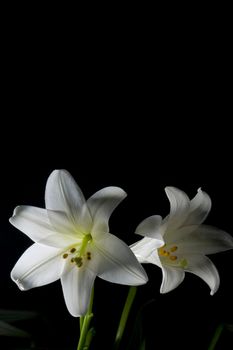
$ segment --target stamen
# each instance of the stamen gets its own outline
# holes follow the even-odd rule
[[[166,256],[167,251],[164,249],[162,248],[164,247],[162,247],[158,249],[159,255],[164,256]]]
[[[71,258],[71,263],[73,263],[75,261],[74,258]]]
[[[168,258],[171,258],[169,259],[173,261],[177,260],[177,256],[172,255]]]
[[[87,260],[91,260],[91,252],[86,252]]]
[[[171,250],[169,251],[174,252],[179,248],[177,246],[174,246],[169,249]]]
[[[76,248],[72,248],[71,250],[70,248],[70,253],[74,253],[76,250]]]
[[[74,260],[77,266],[80,267],[81,267],[83,263],[82,262],[82,258],[80,257],[75,257]]]
[[[63,253],[63,257],[65,260],[68,256],[68,254],[66,252],[64,255]]]

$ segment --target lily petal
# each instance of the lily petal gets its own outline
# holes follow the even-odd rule
[[[157,249],[163,246],[164,245],[164,241],[153,239],[148,237],[144,237],[144,238],[130,246],[131,249],[140,263],[152,263],[157,265],[161,267],[160,260],[157,253]]]
[[[190,236],[190,235],[200,227],[196,225],[190,225],[192,226],[188,226],[180,227],[180,228],[173,231],[170,231],[168,235],[166,232],[166,244],[174,244],[176,243],[180,245],[180,243],[187,239],[188,241]]]
[[[163,241],[163,240],[162,236],[160,232],[160,228],[162,221],[162,217],[158,215],[154,215],[147,218],[140,223],[136,229],[135,233],[140,235],[157,239]]]
[[[118,187],[106,187],[97,192],[93,195],[87,200],[87,205],[91,214],[92,218],[94,222],[91,234],[95,237],[98,235],[98,232],[109,232],[109,228],[108,223],[110,217],[113,211],[119,204],[127,195],[125,191]]]
[[[66,213],[58,211],[54,211],[50,210],[47,209],[47,213],[51,224],[56,232],[61,232],[63,235],[71,237],[73,240],[78,239],[83,237],[82,229],[79,230],[78,226],[74,226],[72,221],[68,220]]]
[[[90,214],[88,209],[86,203],[85,199],[81,190],[71,175],[65,170],[54,170],[49,177],[47,181],[45,193],[45,200],[46,208],[51,210],[65,212],[70,221],[76,226],[81,228],[81,224],[83,230],[90,230],[92,222]]]
[[[213,295],[218,289],[220,284],[220,280],[218,272],[215,266],[209,258],[205,256],[195,255],[188,257],[188,264],[186,269],[185,267],[185,271],[190,272],[196,275],[205,281],[209,286],[211,290],[211,295]]]
[[[183,268],[165,266],[163,264],[162,268],[163,278],[162,283],[160,289],[160,293],[166,293],[174,289],[180,284],[181,284],[184,279],[185,275]]]
[[[9,220],[11,224],[24,233],[34,241],[43,244],[55,247],[64,247],[69,245],[73,243],[73,238],[56,231],[56,229],[52,226],[48,216],[47,210],[31,206],[19,206],[15,208],[13,215]],[[61,225],[60,231],[65,230]],[[56,215],[54,212],[52,216]]]
[[[122,241],[115,236],[111,234],[106,234],[104,239],[95,241],[94,245],[92,249],[92,253],[93,259],[89,263],[89,268],[95,272],[96,272],[98,276],[105,280],[115,283],[123,284],[128,285],[138,285],[146,283],[148,279],[145,271],[141,265],[140,265],[135,256],[128,246]]]
[[[91,292],[96,275],[96,274],[89,270],[83,267],[79,268],[78,269],[75,265],[70,271],[64,274],[61,278],[62,287],[66,305],[71,315],[75,317],[81,316],[86,314],[88,308]]]
[[[43,246],[36,243],[27,249],[17,262],[11,272],[11,276],[12,280],[16,283],[21,290],[27,290],[36,287],[45,285],[53,282],[59,279],[62,273],[63,268],[64,264],[64,259],[62,259],[62,250],[51,247]]]
[[[173,231],[177,228],[181,226],[186,219],[189,213],[190,205],[190,201],[186,193],[174,187],[167,187],[166,186],[165,191],[170,202],[170,213],[167,219],[164,220],[164,223],[167,229],[167,231]]]
[[[229,234],[215,227],[204,225],[196,227],[195,225],[195,230],[192,230],[188,235],[184,235],[182,240],[178,243],[179,247],[179,251],[184,255],[189,254],[201,254],[205,255],[212,254],[228,250],[233,248],[233,237]],[[189,226],[182,231],[184,231],[191,227]]]
[[[206,218],[211,208],[211,200],[208,194],[204,192],[199,188],[197,193],[195,197],[191,200],[190,205],[190,212],[185,222],[184,221],[184,225],[200,225]]]

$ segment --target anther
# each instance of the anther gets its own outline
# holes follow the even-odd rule
[[[68,254],[66,252],[64,255],[63,253],[63,257],[65,260],[68,256]]]
[[[77,266],[80,267],[81,267],[83,263],[82,262],[82,258],[80,257],[75,257],[74,260]]]
[[[72,248],[71,250],[70,248],[70,253],[74,253],[76,250],[76,248]]]
[[[177,260],[177,256],[172,255],[168,258],[171,258],[169,259],[173,261]]]
[[[74,258],[71,258],[71,263],[73,263],[75,261]]]
[[[177,246],[174,246],[169,249],[171,250],[169,251],[174,252],[179,248]]]
[[[87,252],[86,254],[87,258],[87,260],[91,260],[91,252]]]
[[[159,248],[158,252],[159,250],[159,255],[166,256],[167,251],[165,249],[164,250],[162,246],[161,248]]]

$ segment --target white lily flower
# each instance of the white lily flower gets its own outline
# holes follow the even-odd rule
[[[25,251],[12,270],[11,276],[21,290],[26,290],[51,283],[61,278],[61,280],[65,301],[69,312],[76,317],[86,313],[90,298],[91,290],[96,276],[111,282],[129,285],[139,285],[147,282],[147,275],[128,246],[115,236],[109,233],[108,221],[111,214],[118,204],[126,197],[126,193],[118,187],[107,187],[97,192],[86,201],[80,189],[68,172],[64,170],[54,170],[47,180],[45,195],[46,210],[30,206],[20,206],[16,208],[9,222],[32,239],[35,243]]]
[[[159,216],[155,215],[144,220],[136,229],[136,233],[146,237],[131,246],[133,252],[141,263],[151,263],[159,266],[162,270],[163,278],[160,290],[162,294],[170,291],[177,287],[183,280],[185,276],[185,272],[190,272],[202,278],[210,287],[212,296],[217,291],[220,281],[218,272],[215,266],[206,255],[228,250],[233,248],[233,238],[227,233],[214,227],[202,224],[211,209],[211,200],[208,194],[199,189],[196,196],[190,201],[187,195],[182,191],[173,187],[166,187],[165,190],[170,203],[170,213],[164,220]]]

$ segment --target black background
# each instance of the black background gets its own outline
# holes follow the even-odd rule
[[[140,221],[153,214],[168,215],[169,204],[164,191],[164,186],[171,185],[182,189],[192,198],[200,186],[213,198],[213,208],[206,222],[232,233],[232,152],[232,129],[229,124],[232,113],[232,100],[229,82],[231,81],[229,47],[226,36],[219,32],[218,27],[204,27],[202,32],[194,21],[187,32],[187,23],[183,26],[178,24],[169,30],[148,24],[142,33],[139,27],[128,27],[121,33],[119,23],[108,33],[108,26],[102,28],[98,35],[94,29],[89,33],[87,27],[77,29],[74,21],[67,28],[61,20],[50,26],[50,18],[30,16],[20,20],[17,15],[17,9],[8,13],[3,33],[4,48],[2,72],[1,183],[1,288],[0,309],[32,310],[38,313],[36,320],[17,324],[31,333],[38,349],[74,349],[78,338],[78,320],[69,315],[64,302],[59,282],[25,292],[20,292],[9,277],[12,267],[23,252],[31,243],[29,239],[10,225],[7,221],[16,205],[23,204],[43,207],[46,181],[52,170],[64,168],[72,174],[83,191],[86,198],[104,186],[114,185],[122,187],[129,195],[110,218],[111,232],[130,244],[137,240],[134,230]],[[220,290],[211,298],[207,284],[195,277],[188,274],[180,287],[168,294],[160,295],[161,272],[156,266],[145,266],[150,279],[147,285],[140,287],[129,324],[131,329],[139,307],[150,300],[154,299],[144,311],[143,327],[147,340],[147,349],[170,349],[174,347],[181,349],[206,349],[217,325],[221,322],[232,323],[232,252],[211,256],[221,274]],[[109,350],[128,288],[97,279],[94,310],[97,333],[92,348]],[[15,341],[1,337],[0,342],[4,348],[27,345],[27,341]],[[231,340],[229,332],[225,331],[217,349],[228,349]]]

